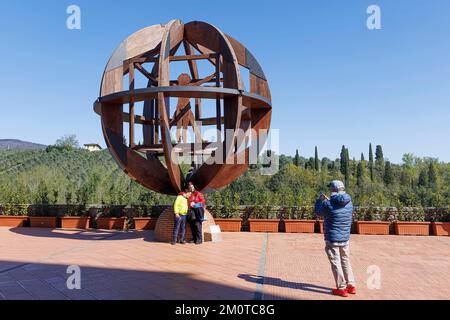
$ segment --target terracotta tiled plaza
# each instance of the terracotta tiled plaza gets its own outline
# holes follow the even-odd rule
[[[334,283],[325,253],[322,234],[294,234],[224,233],[222,243],[206,243],[200,246],[190,245],[171,245],[153,241],[153,231],[135,232],[111,232],[71,231],[27,228],[19,229],[0,228],[0,299],[264,299],[341,299],[329,295]],[[363,236],[353,235],[351,243],[353,268],[358,281],[358,294],[347,299],[450,299],[450,238],[427,237]],[[68,290],[66,283],[69,275],[66,270],[71,264],[81,267],[81,290]],[[369,289],[374,283],[369,273],[379,268],[381,289]]]

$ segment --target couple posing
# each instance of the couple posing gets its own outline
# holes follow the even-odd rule
[[[194,244],[202,244],[203,240],[202,231],[202,225],[205,215],[204,208],[205,210],[205,199],[202,193],[196,190],[192,182],[189,182],[182,193],[177,197],[174,206],[174,214],[175,212],[174,223],[173,238],[171,244],[175,246],[178,241],[178,236],[180,232],[180,239],[179,243],[184,244],[186,243],[185,238],[185,231],[186,223],[189,222],[191,228]]]

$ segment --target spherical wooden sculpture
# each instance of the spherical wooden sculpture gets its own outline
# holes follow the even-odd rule
[[[198,190],[218,189],[231,183],[246,171],[249,165],[249,145],[239,145],[237,137],[239,132],[253,129],[257,138],[260,130],[269,130],[271,118],[271,95],[265,75],[254,56],[239,42],[208,23],[195,21],[185,24],[178,20],[173,20],[166,24],[150,26],[135,33],[122,42],[112,55],[103,74],[100,95],[93,108],[101,117],[103,133],[109,150],[121,168],[133,179],[144,186],[159,193],[176,195],[187,181],[180,167],[180,154],[189,155],[194,159],[202,159],[201,163],[192,161],[192,172],[187,179],[195,184]],[[202,116],[202,104],[206,100],[214,100],[215,118]],[[217,130],[216,141],[211,142],[203,140],[202,131],[209,126]],[[170,77],[175,69],[170,66],[177,62],[185,62],[189,71]],[[214,70],[210,75],[200,77],[200,61]],[[240,67],[248,69],[250,87],[246,90],[242,77]],[[142,143],[135,144],[135,128],[138,124],[142,126]],[[187,141],[186,130],[192,130],[196,142]],[[137,88],[138,75],[145,79],[146,87]],[[124,138],[124,123],[128,123],[128,144]],[[176,128],[176,142],[171,135],[171,128]],[[171,110],[170,101],[177,100],[176,106]],[[128,91],[123,89],[124,81],[128,81]],[[124,104],[129,104],[129,112],[124,112]],[[182,46],[184,51],[183,55],[176,55]],[[142,102],[142,115],[137,111]],[[222,161],[207,161],[213,157]],[[232,135],[227,134],[231,129]]]

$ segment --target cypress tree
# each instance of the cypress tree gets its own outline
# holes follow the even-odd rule
[[[369,149],[369,164],[370,178],[373,183],[374,180],[374,176],[373,167],[374,161],[372,145],[370,142]]]
[[[393,172],[392,171],[391,164],[388,160],[385,165],[384,180],[384,182],[387,186],[392,184],[394,180]]]
[[[365,181],[365,175],[366,177],[365,169],[365,160],[363,160],[359,162],[357,168],[357,186],[361,188],[364,185]]]
[[[375,169],[379,178],[380,176],[383,181],[384,179],[385,167],[384,169],[385,164],[383,152],[382,147],[379,145],[376,146],[375,159]]]
[[[298,167],[300,167],[300,160],[299,151],[297,148],[296,153],[296,154],[294,158],[294,165]]]
[[[364,153],[361,153],[361,161],[365,161]]]
[[[345,177],[345,183],[347,187],[348,187],[350,179],[350,165],[349,152],[348,148],[345,148],[345,163],[346,163],[345,167],[345,171],[344,175]]]
[[[369,149],[369,162],[372,162],[372,164],[374,160],[373,156],[373,152],[372,145],[370,142]]]
[[[340,157],[340,171],[344,176],[346,172],[347,163],[346,158],[346,149],[344,145],[343,145],[341,150]]]
[[[384,158],[383,151],[381,145],[377,145],[376,149],[375,158],[375,162],[380,165],[384,165]]]
[[[314,167],[315,170],[318,171],[320,170],[320,163],[318,153],[318,149],[316,145],[315,150]]]

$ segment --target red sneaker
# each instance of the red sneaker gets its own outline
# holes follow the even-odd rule
[[[341,289],[333,289],[332,292],[333,295],[338,296],[344,297],[348,297],[348,293],[347,289],[339,290]]]
[[[356,287],[352,286],[348,286],[347,289],[348,293],[354,295],[356,294]]]

